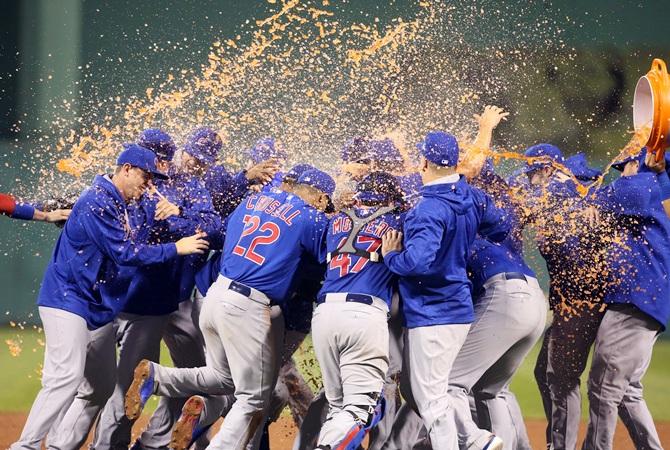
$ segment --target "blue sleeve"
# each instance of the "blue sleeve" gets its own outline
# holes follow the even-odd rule
[[[329,221],[325,215],[325,214],[319,212],[311,215],[304,220],[306,230],[301,235],[301,243],[306,252],[317,260],[321,264],[325,263],[327,251],[326,246],[326,239]]]
[[[670,199],[670,178],[666,171],[661,171],[657,176],[657,180],[660,188],[661,194],[661,201],[664,201]]]
[[[511,222],[510,218],[503,209],[497,207],[490,196],[483,192],[479,191],[482,208],[482,215],[478,233],[482,236],[493,242],[502,242],[507,236],[511,227]]]
[[[32,205],[24,203],[17,202],[14,211],[11,215],[12,218],[20,219],[25,220],[32,220],[34,216],[35,209]]]
[[[121,220],[110,205],[91,203],[92,210],[88,213],[80,213],[77,217],[79,222],[86,232],[89,238],[94,242],[101,252],[110,258],[116,265],[137,266],[147,265],[165,262],[177,256],[177,251],[175,243],[171,243],[155,245],[146,245],[136,243],[129,238]]]
[[[400,276],[414,276],[426,273],[436,258],[441,245],[446,227],[445,218],[430,209],[426,203],[421,203],[407,215],[404,224],[404,250],[400,252],[390,252],[384,259],[386,266],[394,273]],[[446,215],[454,214],[451,210],[447,210]]]
[[[168,224],[169,234],[172,239],[177,239],[195,234],[199,230],[204,232],[209,236],[215,238],[221,229],[221,219],[215,211],[208,191],[201,186],[193,187],[188,193],[189,197],[188,207],[184,208],[179,216],[172,216],[166,219]]]

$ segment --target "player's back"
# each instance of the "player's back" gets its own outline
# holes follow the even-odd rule
[[[262,292],[274,302],[282,304],[288,295],[293,277],[304,253],[310,254],[320,261],[325,261],[325,233],[328,221],[325,215],[306,203],[298,196],[281,191],[253,194],[246,198],[230,216],[224,246],[224,252],[221,274],[226,277]]]
[[[383,300],[390,306],[391,299],[397,278],[381,261],[374,262],[364,256],[351,253],[340,253],[333,257],[329,262],[323,287],[320,292],[319,296],[329,293],[352,293],[372,295]],[[381,249],[381,238],[389,229],[402,230],[402,223],[400,215],[396,212],[389,212],[367,223],[356,235],[353,242],[354,248],[366,252],[375,253]],[[339,213],[329,222],[327,237],[327,250],[331,254],[342,248],[352,231],[353,221],[344,213]],[[379,208],[356,208],[353,212],[360,218],[364,218],[373,214]]]

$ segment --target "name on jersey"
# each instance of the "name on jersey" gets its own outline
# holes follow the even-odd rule
[[[381,238],[391,226],[383,220],[378,219],[368,224],[361,230],[361,232],[374,235],[375,236]],[[347,233],[352,229],[352,222],[350,218],[346,216],[338,216],[333,220],[332,229],[332,233],[336,234],[344,232]]]
[[[299,216],[301,212],[295,208],[291,203],[282,203],[274,198],[264,195],[254,194],[248,198],[245,206],[247,210],[260,211],[272,216],[278,218],[290,226],[292,225],[292,220]]]

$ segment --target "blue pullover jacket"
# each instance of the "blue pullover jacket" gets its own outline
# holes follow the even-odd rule
[[[605,297],[606,303],[630,303],[657,321],[664,330],[670,317],[670,239],[670,221],[664,211],[661,201],[661,191],[655,174],[649,172],[620,178],[600,192],[599,196],[603,209],[614,215],[621,232],[623,241],[621,245],[613,246],[610,253],[611,277]]]
[[[97,176],[91,187],[84,191],[76,203],[58,239],[43,279],[37,302],[39,306],[61,309],[80,316],[87,321],[89,329],[96,329],[112,321],[123,308],[128,287],[127,280],[119,275],[119,266],[143,266],[166,262],[178,256],[175,243],[165,243],[154,245],[144,245],[133,241],[133,230],[130,226],[125,202],[120,193],[108,177]]]
[[[199,230],[207,233],[209,241],[220,241],[221,220],[214,210],[210,196],[201,181],[194,176],[173,171],[169,180],[156,182],[157,190],[172,203],[180,207],[180,214],[161,221],[154,221],[155,211],[159,196],[145,196],[131,214],[131,220],[138,228],[144,222],[142,237],[149,243],[159,243],[175,241],[194,234]],[[206,255],[188,255],[160,264],[142,267],[125,267],[122,273],[129,281],[127,300],[124,312],[143,315],[158,315],[169,314],[177,309],[179,302],[190,299],[195,283],[195,275],[205,263]]]
[[[384,260],[390,270],[400,276],[399,288],[402,300],[405,323],[408,328],[447,324],[467,324],[475,320],[471,295],[471,283],[467,277],[466,263],[477,233],[495,242],[503,241],[509,231],[510,225],[503,212],[495,206],[491,198],[481,191],[470,186],[462,176],[456,183],[445,183],[422,186],[421,197],[417,204],[407,215],[404,225],[404,249],[400,252],[389,252]]]

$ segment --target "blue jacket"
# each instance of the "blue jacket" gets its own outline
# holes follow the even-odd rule
[[[223,165],[217,165],[210,168],[203,178],[205,187],[209,192],[211,196],[214,208],[221,218],[225,218],[233,212],[243,198],[248,193],[249,184],[244,170],[232,176]]]
[[[212,241],[220,240],[221,220],[214,210],[209,193],[200,180],[190,175],[172,172],[170,179],[163,182],[157,181],[156,186],[159,192],[171,202],[180,207],[181,213],[161,221],[154,221],[154,217],[158,196],[144,196],[139,205],[133,209],[131,217],[137,226],[144,224],[145,239],[149,243],[158,243],[175,241],[194,234],[199,230],[204,231]],[[122,274],[129,279],[127,302],[123,312],[144,315],[158,315],[169,314],[177,309],[179,302],[189,299],[195,285],[195,275],[205,263],[206,255],[189,255],[161,264],[137,268],[125,267]]]
[[[521,212],[510,194],[510,187],[503,179],[494,173],[492,163],[477,179],[477,185],[494,198],[496,206],[503,210],[508,218],[511,227],[508,235],[501,243],[493,242],[486,238],[479,236],[475,239],[468,262],[468,272],[473,285],[473,292],[477,297],[483,294],[485,282],[490,278],[501,273],[510,272],[522,273],[530,277],[535,277],[535,274],[525,262],[523,255],[523,231],[524,225],[521,221]]]
[[[38,298],[38,305],[65,310],[85,318],[90,329],[96,329],[112,321],[123,308],[128,287],[127,279],[119,276],[119,266],[143,266],[166,262],[178,256],[175,243],[165,243],[154,245],[145,245],[132,241],[134,232],[128,223],[126,205],[121,195],[109,178],[97,175],[91,187],[84,191],[76,203],[58,239],[51,259],[46,270]]]
[[[509,231],[510,225],[503,212],[495,206],[491,198],[479,190],[470,186],[462,176],[456,183],[440,184],[423,186],[421,199],[407,215],[404,225],[404,251],[387,253],[385,261],[390,270],[401,277],[399,286],[406,326],[410,328],[435,325],[471,323],[474,319],[470,282],[467,275],[466,262],[477,233],[495,242],[503,241]]]
[[[633,176],[620,178],[602,190],[599,195],[603,209],[614,215],[622,240],[621,244],[612,247],[610,253],[610,278],[605,298],[606,303],[631,303],[658,322],[663,330],[670,319],[670,243],[670,221],[664,211],[661,201],[661,193],[655,173],[640,173]]]
[[[323,286],[319,294],[334,293],[355,293],[371,295],[384,300],[390,309],[393,292],[397,282],[397,277],[381,262],[376,263],[362,257],[351,254],[341,254],[336,256],[330,261]],[[354,244],[355,248],[372,252],[381,251],[381,238],[391,228],[402,232],[402,222],[400,214],[391,212],[381,216],[368,224],[360,231]],[[328,227],[327,246],[328,252],[333,252],[343,245],[351,229],[351,220],[345,213],[339,213],[332,218]],[[377,209],[356,209],[357,217],[367,217]]]
[[[228,220],[221,269],[221,275],[263,292],[276,304],[283,305],[292,289],[294,277],[303,257],[309,255],[321,263],[325,262],[325,236],[328,220],[325,215],[303,201],[300,197],[282,191],[276,192],[252,194],[242,202]]]

